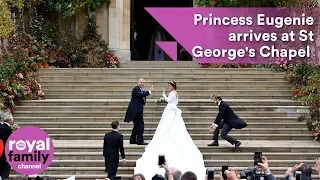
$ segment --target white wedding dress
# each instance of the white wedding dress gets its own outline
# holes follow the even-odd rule
[[[194,143],[191,137],[187,131],[185,124],[181,115],[181,110],[177,108],[178,101],[178,97],[176,97],[174,92],[171,91],[167,98],[164,94],[165,99],[168,103],[164,110],[160,121],[153,138],[150,143],[146,146],[145,151],[140,159],[137,160],[136,165],[134,169],[134,174],[140,173],[144,175],[147,180],[151,180],[155,174],[159,174],[164,176],[165,170],[158,166],[158,154],[164,154],[166,160],[169,167],[174,167],[178,169],[183,173],[187,171],[191,171],[196,174],[198,180],[205,180],[206,169],[204,163],[203,157],[201,153]]]

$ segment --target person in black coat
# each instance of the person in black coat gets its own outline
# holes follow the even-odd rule
[[[151,87],[149,91],[144,91],[143,89],[145,81],[144,79],[139,79],[138,84],[136,87],[134,87],[132,91],[131,100],[127,109],[124,121],[125,122],[129,123],[129,122],[133,121],[134,125],[131,135],[130,140],[130,144],[147,145],[144,141],[143,135],[144,131],[143,110],[146,102],[146,96],[152,95],[151,94],[152,89],[153,91],[153,86]]]
[[[118,169],[119,163],[119,151],[120,151],[122,159],[123,159],[123,163],[126,163],[125,157],[125,153],[123,143],[123,135],[118,132],[120,128],[119,121],[115,121],[111,123],[111,125],[113,130],[110,132],[105,134],[103,146],[103,154],[105,161],[105,166],[106,170],[104,171],[108,173],[108,179],[113,180],[116,175]]]
[[[215,104],[219,106],[219,112],[214,122],[210,127],[211,130],[214,131],[213,139],[214,143],[208,144],[208,146],[219,146],[218,139],[219,133],[219,129],[222,129],[221,133],[221,137],[233,145],[235,145],[234,151],[238,151],[240,144],[241,146],[241,142],[228,135],[228,134],[233,128],[236,129],[240,129],[244,128],[248,125],[238,117],[233,111],[228,104],[223,101],[222,100],[222,96],[218,95],[214,95],[210,98],[215,102]]]
[[[14,120],[12,114],[9,112],[7,112],[2,114],[0,125],[0,140],[4,141],[3,142],[4,147],[5,147],[5,143],[6,144],[9,137],[12,133],[11,125],[12,125]],[[7,180],[9,178],[10,170],[11,168],[6,159],[5,152],[3,152],[1,157],[0,158],[0,176],[3,180]]]

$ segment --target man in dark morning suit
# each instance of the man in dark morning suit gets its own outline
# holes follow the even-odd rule
[[[144,130],[143,109],[146,102],[146,96],[152,95],[151,94],[152,89],[153,91],[153,86],[151,87],[149,91],[144,91],[143,89],[145,81],[143,78],[139,79],[138,84],[137,86],[133,88],[131,98],[131,100],[127,109],[127,110],[124,121],[125,122],[129,123],[129,122],[133,121],[134,125],[130,139],[130,144],[147,145],[147,144],[144,140],[143,136]]]
[[[238,151],[240,144],[241,146],[241,142],[228,135],[228,134],[233,128],[236,129],[240,129],[244,128],[248,125],[238,117],[233,111],[228,104],[223,101],[222,100],[222,96],[220,95],[214,95],[210,98],[215,102],[215,104],[219,106],[219,112],[214,122],[210,127],[214,132],[213,139],[214,143],[208,144],[208,146],[219,146],[218,139],[219,134],[219,130],[222,129],[221,133],[221,137],[233,145],[235,145],[234,151]]]
[[[103,148],[103,154],[105,161],[105,166],[106,170],[104,171],[108,173],[108,179],[113,180],[117,173],[118,168],[119,164],[119,151],[120,151],[122,159],[123,159],[123,163],[126,163],[123,142],[123,135],[118,132],[120,128],[119,121],[115,121],[111,123],[112,128],[111,132],[105,134]]]
[[[10,112],[6,112],[1,115],[0,128],[0,140],[4,141],[3,142],[4,147],[9,137],[12,133],[11,125],[13,124],[13,117],[11,113]],[[10,179],[9,178],[10,170],[11,168],[9,164],[7,163],[6,159],[5,152],[3,152],[1,157],[0,158],[0,177],[4,180]]]

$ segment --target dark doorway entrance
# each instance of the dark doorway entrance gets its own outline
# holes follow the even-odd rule
[[[153,44],[157,28],[159,25],[157,21],[143,8],[148,7],[193,7],[193,0],[131,0],[131,25],[130,40],[131,60],[145,61],[148,60],[155,60],[154,53],[155,52],[153,48]],[[188,53],[184,51],[178,42],[178,60],[185,61],[192,60],[192,57]],[[165,37],[166,41],[176,41],[165,29],[161,28],[162,35]],[[150,59],[150,53],[153,53],[153,54]]]

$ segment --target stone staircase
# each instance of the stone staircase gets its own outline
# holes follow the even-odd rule
[[[194,62],[134,62],[125,62],[120,69],[41,69],[41,83],[46,96],[46,100],[24,101],[14,115],[16,121],[20,126],[31,125],[40,127],[47,131],[54,140],[55,148],[55,157],[52,164],[45,173],[55,178],[65,178],[75,174],[77,179],[93,179],[106,177],[102,155],[102,140],[105,133],[111,130],[110,123],[117,119],[121,124],[121,132],[125,138],[125,149],[128,161],[125,165],[120,163],[118,174],[127,180],[133,173],[135,162],[142,154],[145,146],[130,145],[128,141],[133,124],[122,123],[130,99],[131,91],[136,84],[138,78],[142,77],[146,79],[146,90],[154,84],[154,93],[148,97],[144,112],[145,126],[145,140],[151,140],[164,108],[164,104],[156,104],[155,101],[159,98],[168,81],[173,80],[177,82],[180,97],[179,108],[183,111],[183,115],[188,131],[203,154],[206,166],[215,168],[217,178],[222,165],[228,165],[238,170],[243,170],[253,165],[253,155],[255,151],[263,151],[263,155],[268,156],[270,169],[278,178],[283,176],[287,168],[303,161],[313,166],[316,158],[320,156],[320,144],[314,141],[304,122],[298,122],[297,118],[301,115],[296,110],[307,109],[291,98],[291,86],[284,78],[284,74],[272,72],[268,69],[202,69]],[[232,146],[223,140],[220,141],[220,147],[207,147],[212,135],[208,133],[208,128],[217,114],[218,108],[211,103],[208,97],[214,93],[220,93],[239,116],[248,123],[248,127],[242,130],[232,130],[231,134],[243,142],[239,153],[232,152]]]

